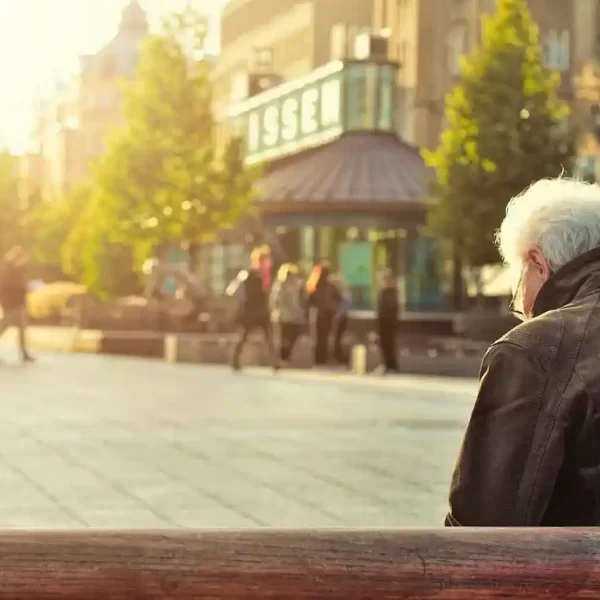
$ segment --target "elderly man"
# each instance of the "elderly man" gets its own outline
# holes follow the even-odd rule
[[[600,186],[564,179],[539,181],[511,201],[497,237],[502,256],[514,274],[513,312],[525,321],[491,346],[483,360],[479,391],[458,459],[450,490],[450,511],[445,520],[447,526],[600,526]]]

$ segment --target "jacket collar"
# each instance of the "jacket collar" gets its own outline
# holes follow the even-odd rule
[[[540,290],[533,306],[533,317],[538,316],[546,312],[560,308],[568,304],[577,298],[584,297],[600,290],[600,246],[581,255],[554,272]]]

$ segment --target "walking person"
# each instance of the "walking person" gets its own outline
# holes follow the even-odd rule
[[[341,300],[340,293],[330,280],[330,266],[326,263],[315,265],[307,283],[307,291],[309,295],[310,304],[316,310],[315,329],[315,364],[319,366],[327,365],[329,361],[329,340],[335,317],[338,311]]]
[[[232,357],[232,368],[237,371],[241,369],[240,360],[242,351],[250,333],[257,329],[262,332],[270,354],[273,368],[278,369],[278,362],[274,346],[271,325],[269,306],[269,296],[271,284],[271,277],[272,261],[269,246],[261,246],[253,250],[251,256],[251,268],[240,272],[237,277],[227,288],[227,295],[234,297],[238,302],[236,319],[238,327],[238,335]]]
[[[0,305],[2,309],[2,317],[0,321],[0,337],[11,326],[17,327],[19,348],[23,362],[30,362],[34,360],[27,350],[26,339],[27,313],[26,301],[27,293],[27,280],[26,269],[28,262],[28,254],[20,247],[13,247],[5,256],[0,269]]]
[[[279,357],[282,366],[289,363],[295,345],[298,339],[302,335],[306,321],[306,312],[307,300],[305,288],[299,276],[299,271],[296,265],[288,263],[281,266],[278,272],[277,278],[272,288],[270,299],[271,317],[278,330],[279,336]]]
[[[597,527],[600,522],[600,186],[565,178],[538,181],[510,202],[497,236],[501,254],[512,276],[513,286],[512,313],[523,322],[492,344],[483,359],[478,393],[465,434],[450,487],[450,510],[446,517],[447,526],[516,527]]]
[[[336,287],[340,296],[340,300],[338,309],[334,324],[334,357],[337,363],[347,365],[349,364],[349,356],[344,345],[344,336],[348,326],[349,314],[352,304],[352,297],[349,290],[340,277],[335,277],[333,283]]]
[[[382,282],[382,288],[379,294],[377,310],[377,322],[379,338],[379,345],[381,354],[383,370],[384,374],[398,372],[397,355],[397,327],[399,306],[398,293],[395,279],[392,272],[388,270],[384,274]]]

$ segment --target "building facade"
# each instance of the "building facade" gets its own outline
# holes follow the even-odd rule
[[[28,180],[23,183],[24,195],[30,195],[37,189],[43,198],[50,199],[62,196],[88,176],[91,163],[105,152],[107,136],[122,124],[123,115],[122,94],[122,82],[133,77],[138,60],[140,44],[148,33],[148,22],[144,11],[137,0],[131,0],[123,12],[116,36],[96,54],[81,57],[79,74],[66,83],[58,86],[52,97],[41,102],[37,108],[37,123],[33,133],[32,150],[24,156],[21,171]]]
[[[78,109],[81,150],[86,164],[104,153],[108,136],[123,123],[123,109],[122,87],[123,81],[133,79],[139,58],[140,44],[148,34],[148,23],[146,14],[137,1],[134,0],[124,9],[117,35],[95,55],[81,57],[81,66],[78,90]]]
[[[445,96],[452,89],[460,73],[461,58],[471,52],[481,41],[483,18],[495,9],[496,0],[374,0],[373,25],[376,31],[388,31],[390,43],[390,57],[400,63],[398,74],[398,99],[396,118],[402,137],[418,146],[432,149],[437,145],[444,123]],[[570,103],[574,97],[572,86],[573,76],[596,44],[597,18],[592,6],[598,0],[528,0],[529,7],[540,28],[540,35],[547,65],[562,74],[561,93]]]
[[[213,89],[216,115],[221,115],[232,102],[240,101],[252,94],[252,83],[247,79],[254,74],[271,76],[271,85],[267,80],[265,87],[302,76],[331,60],[332,44],[332,32],[339,23],[357,30],[371,27],[373,13],[372,0],[346,0],[342,2],[327,0],[308,0],[301,2],[294,0],[231,0],[224,8],[221,19],[221,53],[212,71]]]

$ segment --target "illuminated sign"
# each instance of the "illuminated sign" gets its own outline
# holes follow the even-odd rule
[[[395,86],[395,66],[390,64],[380,65],[363,62],[348,64],[337,61],[317,69],[307,76],[282,84],[235,105],[229,110],[229,118],[234,120],[247,139],[246,157],[249,163],[273,159],[327,143],[349,130],[380,130],[393,131],[394,90]]]
[[[301,87],[295,88],[285,93],[285,84],[272,91],[284,91],[272,100],[268,96],[263,104],[250,108],[244,115],[245,119],[247,148],[247,155],[257,160],[268,159],[281,154],[297,151],[305,147],[331,139],[341,133],[342,121],[341,105],[342,89],[341,73],[337,72]]]

